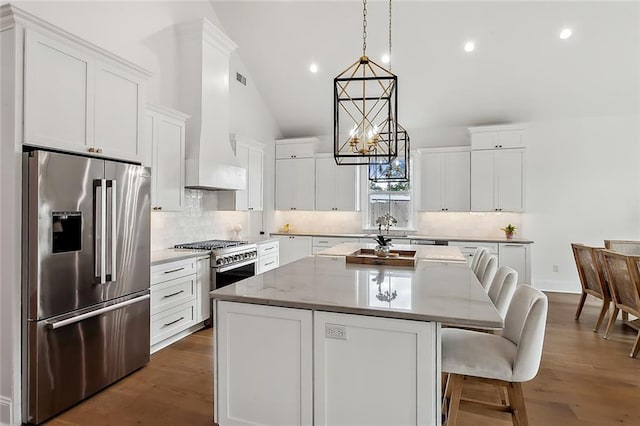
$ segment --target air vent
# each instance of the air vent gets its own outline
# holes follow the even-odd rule
[[[240,74],[241,73],[236,73],[236,77],[237,81],[238,81],[242,84],[246,86],[246,77]]]

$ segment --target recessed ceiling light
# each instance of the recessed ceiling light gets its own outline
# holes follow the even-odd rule
[[[569,28],[564,28],[560,33],[559,37],[564,40],[570,38],[572,35],[572,30]]]
[[[309,68],[310,72],[315,73],[319,72],[318,71],[318,67],[317,64],[313,63],[312,63]]]
[[[464,46],[464,50],[467,52],[471,52],[475,50],[475,43],[472,41],[468,41]]]
[[[384,53],[381,59],[382,63],[386,64],[390,63],[390,55],[386,53]]]

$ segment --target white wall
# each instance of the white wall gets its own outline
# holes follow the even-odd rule
[[[640,239],[640,119],[635,115],[608,117],[591,117],[531,123],[527,154],[527,207],[524,226],[527,230],[527,236],[535,241],[532,251],[532,280],[538,288],[563,291],[580,291],[579,282],[570,246],[571,242],[581,242],[589,245],[603,246],[603,239]],[[553,265],[558,265],[558,273],[553,273]]]
[[[14,1],[17,6],[55,25],[148,69],[154,73],[147,85],[147,102],[177,108],[179,91],[177,68],[177,39],[173,30],[173,25],[205,17],[220,27],[211,1],[174,2],[98,2],[90,1],[56,2]],[[2,241],[0,275],[0,424],[9,422],[9,409],[13,409],[11,423],[20,424],[20,325],[19,321],[20,275],[20,250],[6,245],[7,241],[19,241],[20,219],[13,214],[18,212],[21,191],[14,186],[21,181],[19,168],[14,170],[16,151],[8,142],[15,139],[10,135],[6,137],[7,126],[3,120],[1,155],[2,167],[0,185],[2,208],[0,235]],[[268,145],[265,164],[273,164],[273,140],[280,136],[279,130],[254,84],[239,88],[233,83],[230,88],[230,132],[245,134]],[[184,236],[190,239],[194,224],[202,224],[207,237],[224,237],[229,223],[244,223],[247,230],[260,231],[263,222],[261,213],[230,213],[207,210],[200,216],[189,216],[189,212],[166,216],[154,215],[151,222],[156,226],[164,219],[177,219],[188,231]],[[232,56],[230,82],[235,82],[235,69],[249,78],[250,74],[242,62],[241,53]],[[182,236],[162,231],[155,241],[182,242]],[[269,202],[273,205],[273,179],[271,185],[265,184],[265,203]],[[3,100],[13,98],[2,92]],[[3,82],[7,75],[3,66]]]

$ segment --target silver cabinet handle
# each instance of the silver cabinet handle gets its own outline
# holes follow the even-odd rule
[[[275,247],[273,246],[265,248],[264,247],[264,251],[267,251],[275,249]]]
[[[106,269],[106,185],[107,179],[96,179],[94,182],[94,226],[95,254],[95,277],[99,280],[99,284],[104,284],[107,282]],[[100,221],[99,232],[96,224],[98,217]],[[98,189],[100,189],[100,194],[98,198]],[[98,256],[98,251],[100,252]]]
[[[180,291],[167,295],[163,296],[163,298],[168,298],[176,296],[184,292],[184,290],[180,290]]]
[[[149,294],[142,296],[109,306],[89,312],[70,318],[63,320],[51,322],[48,322],[46,326],[51,329],[56,329],[72,324],[80,322],[86,319],[90,318],[125,307],[132,304],[141,302],[146,300],[150,298]]]
[[[185,317],[183,316],[176,320],[172,321],[168,323],[166,323],[163,325],[164,327],[169,326],[176,323],[181,321],[185,319]]]
[[[117,279],[116,265],[117,241],[117,184],[116,180],[111,180],[107,182],[107,188],[111,187],[111,218],[110,222],[111,230],[111,272],[110,281],[116,281]]]
[[[264,265],[265,266],[267,266],[275,263],[275,259],[274,261],[269,262]]]
[[[176,272],[186,269],[183,267],[175,269],[172,270],[162,272],[165,274],[167,274]]]
[[[523,247],[523,244],[504,244],[505,246],[512,247]]]

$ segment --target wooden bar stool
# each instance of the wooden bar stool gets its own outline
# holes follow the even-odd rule
[[[530,286],[524,284],[517,287],[505,318],[505,326],[501,336],[497,335],[455,328],[442,329],[442,369],[448,376],[443,405],[443,412],[447,412],[447,426],[456,426],[459,406],[470,404],[498,411],[511,412],[514,425],[526,426],[528,423],[522,385],[536,376],[539,368],[543,345],[548,306],[547,296]],[[468,381],[476,381],[507,388],[509,399],[509,405],[502,405],[473,400],[465,400],[461,399],[463,384]]]

